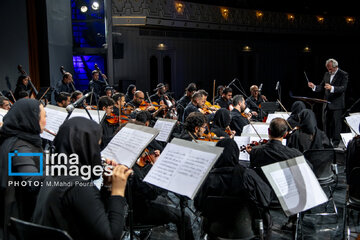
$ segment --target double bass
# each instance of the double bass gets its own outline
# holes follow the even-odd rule
[[[60,68],[60,71],[63,76],[67,73],[62,65]],[[73,90],[74,91],[76,91],[76,89],[73,83],[73,81],[70,82],[70,83]]]

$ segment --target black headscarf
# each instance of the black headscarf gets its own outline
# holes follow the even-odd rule
[[[136,86],[134,84],[130,84],[127,89],[125,96],[127,100],[127,101],[131,101],[133,99],[134,95],[132,92],[133,90]]]
[[[293,128],[297,126],[299,126],[299,118],[298,114],[304,109],[306,109],[306,108],[305,104],[301,101],[295,101],[292,105],[291,110],[291,114],[289,118],[287,120],[291,126]]]
[[[301,111],[298,116],[299,116],[300,129],[304,132],[310,134],[315,134],[317,126],[317,123],[315,115],[313,111],[309,109],[305,109]]]
[[[217,110],[214,116],[213,122],[214,120],[214,125],[218,126],[219,127],[224,130],[225,130],[226,127],[230,125],[231,119],[230,115],[230,111],[224,108],[220,108],[222,109]]]
[[[41,148],[41,144],[42,144],[40,135],[41,129],[39,123],[40,118],[40,114],[39,101],[32,99],[21,99],[16,102],[4,117],[3,120],[3,125],[0,131],[0,174],[0,188],[6,188],[7,182],[7,167],[8,155],[17,139],[21,139],[25,141],[29,142],[35,146]]]
[[[238,147],[236,143],[233,139],[227,138],[219,141],[216,145],[216,146],[224,148],[223,152],[215,163],[214,168],[229,167],[233,167],[239,164],[239,156],[240,152]]]
[[[101,139],[102,135],[102,129],[100,125],[95,122],[85,118],[81,117],[75,117],[68,120],[63,124],[61,126],[54,140],[55,151],[58,153],[65,153],[68,157],[74,153],[78,155],[80,165],[90,165],[92,169],[94,166],[101,165],[101,160],[99,140]],[[100,177],[98,176],[92,176],[93,181],[94,180]]]

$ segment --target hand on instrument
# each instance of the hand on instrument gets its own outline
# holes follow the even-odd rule
[[[123,165],[118,165],[113,169],[112,182],[112,191],[111,195],[113,196],[117,195],[118,196],[123,196],[124,198],[127,180],[129,176],[129,175],[133,173],[133,171],[127,167]]]
[[[107,76],[104,74],[101,75],[103,79],[107,80]]]
[[[252,111],[251,114],[256,117],[258,116],[258,113],[254,111]]]
[[[330,90],[331,90],[332,86],[333,85],[331,85],[327,83],[326,83],[324,87],[325,89]]]

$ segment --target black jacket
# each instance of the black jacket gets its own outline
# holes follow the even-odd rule
[[[241,136],[242,131],[244,126],[250,123],[249,122],[244,116],[242,116],[241,112],[234,108],[231,112],[231,120],[230,127],[231,129],[236,131],[236,136]]]
[[[324,91],[324,98],[330,102],[327,106],[329,110],[337,110],[344,109],[345,107],[345,92],[347,87],[348,81],[348,73],[340,69],[338,69],[332,81],[331,85],[334,86],[334,93],[330,93],[330,90],[324,90],[324,86],[326,83],[330,84],[330,75],[327,71],[324,75],[322,82],[318,85],[316,85],[315,91],[320,92]]]

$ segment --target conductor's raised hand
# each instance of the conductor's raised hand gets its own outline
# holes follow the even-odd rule
[[[129,176],[129,175],[133,173],[133,171],[127,167],[123,165],[118,165],[114,168],[112,178],[112,191],[111,195],[114,196],[123,196],[125,195],[125,191],[127,180]]]
[[[312,82],[308,82],[308,88],[309,86],[312,90],[315,86]]]

